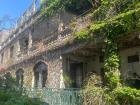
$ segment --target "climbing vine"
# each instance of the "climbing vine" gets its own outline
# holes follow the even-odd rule
[[[104,37],[104,40],[106,47],[104,51],[105,55],[104,69],[105,73],[105,85],[106,86],[101,89],[100,87],[96,87],[96,85],[93,86],[91,81],[90,87],[89,85],[89,81],[88,82],[88,83],[85,87],[85,92],[83,96],[87,98],[84,100],[86,104],[84,105],[88,105],[94,101],[90,100],[86,99],[92,97],[96,97],[91,94],[102,94],[101,99],[100,100],[96,99],[96,102],[98,102],[102,99],[103,100],[105,105],[113,105],[111,104],[118,105],[138,105],[140,104],[140,100],[138,99],[140,96],[139,91],[135,89],[129,88],[131,87],[122,86],[121,82],[120,81],[120,70],[119,72],[120,64],[120,58],[118,54],[118,49],[119,43],[117,43],[119,36],[123,36],[130,32],[136,31],[140,29],[140,9],[139,4],[140,2],[137,0],[123,0],[125,1],[117,0],[113,0],[110,4],[109,0],[102,0],[102,5],[94,11],[95,12],[89,14],[93,22],[93,23],[86,28],[81,30],[81,31],[75,33],[78,39],[89,40],[96,38],[98,36]],[[88,79],[91,80],[93,76]],[[121,101],[123,98],[124,103]],[[91,91],[95,89],[97,90],[95,91]],[[111,12],[116,11],[113,13]]]
[[[120,80],[120,74],[119,70],[120,64],[120,58],[118,54],[118,48],[119,44],[117,42],[119,36],[124,35],[129,32],[135,31],[140,29],[140,4],[139,0],[96,0],[100,2],[98,6],[94,8],[92,12],[88,14],[87,15],[91,18],[92,22],[88,27],[78,32],[74,32],[74,35],[79,39],[86,40],[90,40],[94,39],[98,36],[99,36],[103,37],[106,47],[104,51],[105,53],[105,60],[104,64],[105,76],[105,87],[102,88],[100,87],[97,88],[95,85],[93,85],[92,81],[88,81],[87,85],[85,87],[85,91],[84,95],[86,100],[86,102],[88,98],[88,103],[84,102],[87,103],[84,105],[91,105],[93,99],[89,99],[92,97],[93,98],[97,98],[93,95],[99,95],[98,99],[102,98],[104,100],[105,104],[106,105],[113,105],[111,104],[118,105],[138,105],[140,104],[140,100],[138,98],[140,97],[140,93],[138,90],[126,87],[121,85]],[[93,6],[94,0],[87,0],[88,2],[84,3],[85,5],[83,5],[83,2],[85,2],[85,0],[82,0],[82,3],[78,2],[80,1],[74,0],[64,0],[66,1],[60,0],[52,0],[55,2],[50,3],[50,4],[47,8],[43,9],[43,10],[42,14],[46,14],[46,16],[48,16],[52,15],[60,10],[66,9],[73,9],[74,11],[78,11],[86,8],[86,6],[90,1],[92,6]],[[88,80],[92,80],[95,81],[95,79],[90,79],[94,77],[93,76]],[[101,102],[94,100],[93,104],[95,101],[99,104]],[[124,104],[121,100],[122,98],[125,102]],[[102,96],[100,98],[100,93]]]
[[[77,14],[81,14],[87,10],[91,8],[92,8],[92,4],[91,0],[81,0],[80,2],[76,0],[49,0],[45,1],[47,0],[42,0],[42,6],[44,2],[44,4],[46,4],[46,8],[44,8],[43,6],[42,11],[40,15],[45,15],[47,17],[54,15],[55,15],[61,11],[65,10],[72,13]],[[46,1],[47,3],[45,3]]]
[[[120,62],[117,49],[117,44],[114,40],[114,39],[111,38],[109,34],[107,37],[106,45],[105,54],[105,65],[104,63],[105,76],[106,82],[105,80],[107,87],[108,85],[109,89],[113,89],[117,87],[118,86],[120,81],[119,76],[120,78],[119,71],[119,60]]]
[[[119,65],[119,60],[120,62],[117,49],[118,51],[118,46],[116,41],[119,35],[123,35],[125,33],[130,32],[134,30],[136,30],[140,28],[140,9],[138,8],[139,9],[129,10],[129,11],[124,13],[120,13],[120,14],[110,19],[106,20],[91,24],[88,28],[84,29],[79,32],[76,32],[75,35],[80,39],[91,39],[93,37],[97,37],[95,36],[100,35],[105,36],[106,49],[105,50],[105,62],[104,66],[105,72],[106,81],[106,85],[109,86],[110,89],[112,89],[119,85]]]

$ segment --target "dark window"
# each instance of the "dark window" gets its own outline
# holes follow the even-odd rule
[[[47,77],[48,73],[48,67],[44,62],[40,62],[36,64],[34,68],[34,73],[35,79],[34,83],[35,81],[34,87],[37,88],[42,88],[46,86]]]
[[[1,63],[3,63],[4,52],[3,54],[2,52],[1,57]]]
[[[68,87],[75,88],[80,88],[82,85],[84,78],[84,66],[83,68],[84,64],[85,63],[79,62],[81,63],[78,62],[74,62],[76,63],[70,63],[70,78],[71,82]]]
[[[32,34],[34,32],[34,28],[32,28],[31,31]]]
[[[29,42],[27,38],[25,41],[25,47],[28,48],[28,47]]]
[[[99,69],[101,70],[100,72],[102,83],[103,81],[103,86],[105,83],[105,73],[104,68]]]
[[[100,56],[99,57],[99,62],[102,63],[104,62],[104,56],[102,55]]]
[[[10,49],[10,58],[12,58],[14,53],[14,47],[13,45]]]
[[[132,56],[128,56],[128,63],[139,62],[139,55],[134,55]]]
[[[22,87],[23,87],[24,72],[23,69],[20,69],[16,71],[16,76],[17,86]]]

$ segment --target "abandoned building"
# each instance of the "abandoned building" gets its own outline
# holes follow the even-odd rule
[[[18,21],[16,26],[14,30],[10,33],[9,37],[4,40],[1,44],[0,55],[0,65],[6,69],[11,75],[17,79],[17,84],[22,87],[22,86],[26,87],[35,88],[81,88],[82,84],[88,73],[92,72],[96,73],[101,76],[104,74],[103,71],[104,55],[102,52],[105,46],[103,40],[104,38],[100,36],[96,36],[95,41],[89,41],[77,40],[73,34],[73,32],[84,28],[90,24],[90,20],[88,16],[82,15],[78,16],[74,14],[70,13],[66,11],[59,12],[58,14],[46,18],[45,15],[40,15],[40,7],[38,3],[34,0],[33,4],[31,6],[21,17]],[[140,69],[139,71],[140,65],[140,41],[139,32],[129,33],[127,36],[126,34],[124,39],[123,37],[118,41],[123,45],[119,48],[119,52],[121,59],[121,76],[124,80],[128,78],[131,78],[133,73],[140,75]],[[74,20],[76,29],[71,25]]]

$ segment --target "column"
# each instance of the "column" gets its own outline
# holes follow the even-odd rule
[[[67,58],[63,57],[60,56],[61,67],[60,68],[60,88],[65,88],[65,84],[64,81],[65,83],[64,76],[64,71],[66,71],[66,65],[67,67],[66,62],[67,64],[66,59]]]
[[[35,87],[35,80],[34,71],[33,73],[32,76],[33,74],[32,81],[32,89],[36,88]]]
[[[58,35],[58,39],[62,40],[61,39],[62,37],[61,33],[62,34],[61,32],[63,32],[63,28],[64,26],[62,22],[60,22],[58,29],[59,34]]]
[[[31,29],[29,31],[29,37],[28,48],[28,52],[30,52],[32,47],[32,40]]]
[[[42,75],[42,71],[39,71],[39,76],[38,87],[39,89],[42,88],[42,82],[43,76]]]
[[[17,46],[17,51],[20,52],[20,43],[18,39]]]
[[[20,45],[20,41],[18,39],[17,43],[17,47],[16,54],[16,60],[20,57],[21,51]]]
[[[64,80],[63,73],[63,69],[61,67],[60,74],[60,88],[65,88]]]

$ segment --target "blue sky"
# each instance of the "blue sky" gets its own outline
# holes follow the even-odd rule
[[[30,6],[33,0],[0,0],[0,19],[1,19],[5,16],[9,16],[14,19],[18,19],[20,16],[21,15],[23,14],[26,9]]]

